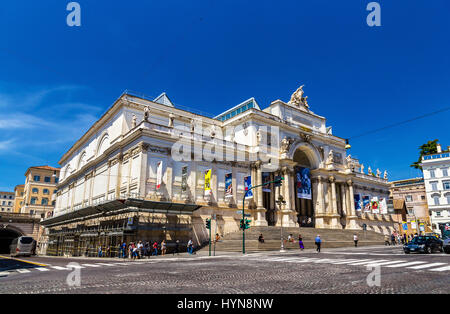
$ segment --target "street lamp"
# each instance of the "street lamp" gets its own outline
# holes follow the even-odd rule
[[[279,195],[278,200],[275,201],[278,205],[280,209],[280,216],[281,228],[280,233],[281,243],[280,252],[285,252],[283,240],[283,229],[282,205],[285,205],[286,203],[283,196],[281,195]]]

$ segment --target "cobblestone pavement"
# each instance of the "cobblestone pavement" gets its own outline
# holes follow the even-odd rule
[[[326,293],[448,293],[450,285],[450,255],[438,253],[429,255],[403,254],[400,247],[365,247],[363,248],[328,249],[318,253],[311,250],[284,253],[272,252],[245,255],[224,253],[217,257],[180,255],[155,258],[148,260],[124,261],[117,259],[98,259],[33,257],[29,259],[23,258],[24,262],[31,261],[35,264],[26,265],[11,260],[16,266],[5,269],[7,261],[0,257],[0,293],[189,293],[201,294],[206,293],[265,293],[269,294]],[[66,277],[75,270],[66,266],[69,262],[78,262],[81,281],[81,286],[69,286],[66,282]],[[378,269],[380,273],[380,285],[368,286],[367,277]]]

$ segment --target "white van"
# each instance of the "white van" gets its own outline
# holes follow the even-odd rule
[[[10,255],[13,256],[20,256],[18,255],[27,256],[31,256],[33,253],[34,247],[36,242],[35,241],[32,237],[22,236],[13,240],[10,246]]]

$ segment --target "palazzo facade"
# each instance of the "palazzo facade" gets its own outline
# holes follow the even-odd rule
[[[60,161],[61,171],[53,217],[43,220],[50,240],[48,254],[88,255],[95,254],[96,245],[108,245],[112,251],[121,241],[161,241],[164,237],[170,246],[176,239],[185,242],[190,238],[197,244],[203,244],[208,236],[204,220],[214,217],[214,226],[221,235],[239,230],[243,198],[249,185],[256,186],[280,176],[284,179],[281,187],[275,187],[273,183],[253,189],[244,202],[245,212],[251,215],[251,226],[310,227],[336,229],[360,229],[364,224],[370,230],[387,233],[392,231],[394,225],[389,212],[371,213],[360,209],[362,195],[385,202],[390,197],[387,173],[364,171],[364,165],[346,153],[346,140],[332,134],[332,128],[326,125],[326,119],[312,112],[301,86],[291,97],[289,102],[274,100],[266,109],[261,109],[255,99],[251,98],[215,117],[209,117],[185,110],[171,102],[167,95],[163,94],[153,100],[130,92],[124,92],[98,121],[63,155]]]

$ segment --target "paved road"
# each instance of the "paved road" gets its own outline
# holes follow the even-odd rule
[[[278,252],[249,254],[244,256],[230,253],[214,257],[181,255],[177,258],[172,256],[133,261],[116,259],[44,257],[23,258],[19,261],[0,258],[0,293],[197,293],[267,293],[271,294],[302,293],[448,293],[450,285],[450,254],[436,253],[429,255],[403,254],[401,247],[379,247],[368,248],[327,249],[318,254],[312,250],[283,253]],[[80,286],[69,286],[66,280],[69,274],[74,281],[75,271],[80,273]],[[75,269],[66,266],[71,262],[78,263]],[[380,274],[379,287],[375,275],[378,269]],[[28,264],[28,260],[38,264]]]

